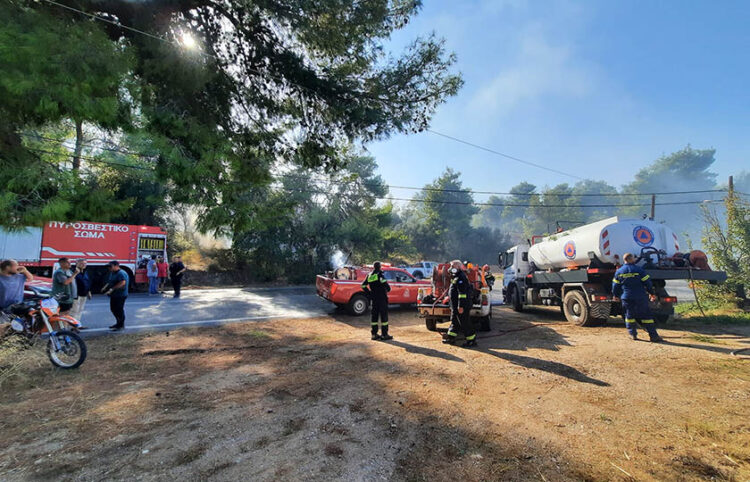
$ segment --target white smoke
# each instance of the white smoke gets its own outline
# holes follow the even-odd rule
[[[334,270],[343,267],[345,263],[346,259],[346,255],[341,251],[337,249],[331,256],[329,261],[331,265]]]

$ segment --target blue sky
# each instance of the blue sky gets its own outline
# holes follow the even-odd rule
[[[715,168],[721,180],[750,166],[750,1],[605,1],[501,0],[469,1],[425,0],[423,9],[411,24],[394,36],[390,45],[396,53],[414,37],[434,32],[446,39],[446,47],[458,55],[457,69],[464,75],[465,87],[438,110],[431,128],[520,158],[619,186],[629,181],[634,173],[658,157],[687,146],[717,149]],[[422,186],[448,167],[461,171],[464,185],[479,190],[504,191],[524,180],[543,186],[576,180],[500,158],[428,133],[398,136],[366,146],[379,163],[379,172],[389,184]],[[411,197],[410,191],[392,190],[394,197]]]

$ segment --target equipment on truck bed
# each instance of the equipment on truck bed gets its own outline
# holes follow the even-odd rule
[[[417,299],[419,315],[425,319],[427,329],[431,331],[437,331],[437,323],[442,323],[450,321],[450,302],[448,295],[451,279],[450,271],[451,267],[450,263],[441,263],[433,269],[432,284],[431,289],[420,289]],[[483,286],[478,266],[466,270],[466,275],[473,288],[473,298],[470,316],[474,323],[480,323],[480,331],[489,331],[492,312],[488,286]]]

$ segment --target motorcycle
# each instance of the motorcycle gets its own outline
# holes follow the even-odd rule
[[[66,300],[59,295],[54,297],[44,296],[37,294],[21,302],[8,307],[5,312],[0,312],[5,321],[11,322],[8,334],[22,337],[30,349],[39,339],[44,337],[48,338],[46,349],[49,358],[52,364],[62,369],[71,369],[79,367],[86,359],[87,349],[83,340],[77,333],[80,322],[74,318],[68,315],[61,314],[61,303],[66,306]]]

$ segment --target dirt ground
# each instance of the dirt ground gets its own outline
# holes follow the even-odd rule
[[[560,321],[557,311],[536,311],[520,314],[496,307],[491,333],[480,333],[479,349],[444,346],[409,309],[392,313],[392,342],[369,341],[369,319],[337,315],[319,319],[283,320],[135,335],[122,334],[88,339],[89,357],[79,371],[54,371],[39,346],[22,360],[21,368],[0,386],[3,414],[0,423],[0,480],[447,480],[750,480],[750,360],[731,355],[732,350],[750,347],[750,326],[674,326],[661,332],[668,344],[629,341],[620,322],[597,328],[579,328]]]

